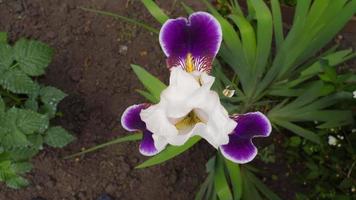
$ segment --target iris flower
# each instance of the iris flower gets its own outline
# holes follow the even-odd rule
[[[197,12],[190,15],[188,19],[184,18],[171,19],[165,22],[160,31],[159,41],[164,52],[167,57],[167,65],[170,70],[169,86],[160,94],[160,103],[153,105],[144,103],[131,106],[126,109],[121,118],[122,126],[129,131],[143,131],[143,137],[139,148],[142,155],[151,156],[163,150],[168,144],[179,146],[185,144],[192,136],[197,135],[203,138],[216,148],[220,150],[225,157],[236,163],[245,163],[250,161],[257,155],[257,149],[252,142],[253,137],[267,137],[271,131],[271,125],[268,119],[260,112],[247,113],[242,115],[229,116],[227,111],[221,104],[218,94],[211,89],[215,78],[209,75],[213,60],[219,50],[222,39],[222,33],[220,25],[214,17],[204,12]]]

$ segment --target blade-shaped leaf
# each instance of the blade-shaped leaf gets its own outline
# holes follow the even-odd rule
[[[183,145],[181,146],[169,146],[164,150],[158,154],[147,160],[141,164],[136,167],[137,168],[144,168],[156,165],[166,161],[173,158],[189,149],[191,147],[199,141],[200,141],[201,138],[197,136],[195,136],[191,138]]]
[[[233,197],[225,174],[224,163],[223,158],[219,155],[216,160],[215,169],[214,184],[217,195],[219,198],[220,199],[229,200],[233,200]]]
[[[303,128],[297,125],[287,121],[279,120],[270,120],[274,123],[289,130],[298,135],[305,138],[318,144],[320,144],[320,137],[313,132],[309,130]]]
[[[231,160],[225,159],[225,163],[228,170],[233,192],[234,200],[240,200],[242,196],[242,192],[243,188],[242,183],[242,178],[239,165],[230,161]]]
[[[169,19],[169,18],[155,2],[151,0],[141,0],[141,1],[151,14],[156,20],[162,24]]]
[[[138,78],[141,82],[152,95],[154,97],[157,99],[160,99],[160,95],[163,89],[164,90],[166,87],[167,86],[163,83],[161,81],[141,67],[137,65],[131,64],[132,68]]]

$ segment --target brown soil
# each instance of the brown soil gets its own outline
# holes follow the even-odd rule
[[[116,199],[134,200],[170,199],[189,200],[194,198],[195,193],[205,177],[205,163],[214,151],[205,142],[201,142],[186,153],[161,165],[142,170],[133,169],[146,158],[139,154],[137,143],[115,145],[91,154],[86,155],[78,160],[63,160],[62,157],[78,151],[82,148],[96,145],[115,137],[127,134],[122,128],[118,119],[125,108],[131,104],[145,101],[134,90],[142,87],[130,67],[131,63],[139,64],[167,83],[168,74],[163,54],[158,43],[158,36],[140,28],[109,17],[100,16],[78,9],[78,6],[89,7],[109,11],[136,18],[159,27],[159,26],[138,0],[0,0],[0,30],[9,32],[12,42],[23,36],[38,39],[51,45],[55,50],[55,57],[41,82],[60,88],[70,95],[59,105],[64,116],[55,122],[70,130],[78,139],[63,150],[47,148],[33,160],[34,170],[26,176],[32,183],[28,188],[21,190],[12,190],[0,184],[0,200],[30,200],[36,197],[41,197],[50,200],[95,200],[104,192]],[[281,178],[277,181],[267,180],[272,189],[286,199],[292,199],[296,191],[303,188],[296,188],[284,174],[288,170],[283,161],[269,167],[271,174],[275,173]],[[179,4],[174,1],[165,1],[161,0],[159,4],[169,11],[175,10],[172,16],[178,16],[183,13]],[[345,31],[344,37],[350,41],[356,41],[350,28]],[[201,7],[196,2],[191,0],[189,4]]]
[[[146,159],[138,153],[138,143],[130,143],[112,146],[101,151],[83,157],[78,161],[61,159],[61,157],[78,151],[83,147],[89,147],[106,141],[114,137],[127,134],[122,128],[118,119],[125,108],[131,104],[145,101],[134,90],[141,87],[130,67],[131,63],[139,64],[167,82],[168,71],[165,67],[164,56],[158,44],[158,36],[140,28],[109,17],[101,16],[80,10],[78,6],[90,7],[114,12],[126,16],[138,18],[150,24],[159,26],[139,1],[115,0],[30,0],[0,0],[0,31],[8,31],[13,42],[20,37],[34,38],[49,43],[55,50],[55,57],[46,74],[41,81],[59,88],[70,94],[60,106],[64,116],[56,122],[62,125],[76,135],[77,140],[66,148],[62,150],[47,148],[33,160],[34,170],[27,176],[32,183],[27,189],[15,191],[0,185],[0,200],[29,200],[35,197],[41,197],[51,200],[61,199],[72,200],[87,200],[96,199],[101,193],[107,193],[115,199],[193,199],[194,195],[205,176],[205,163],[208,158],[209,147],[203,143],[198,145],[185,154],[162,165],[143,170],[137,170],[133,168]],[[164,7],[173,10],[172,3],[165,3]]]

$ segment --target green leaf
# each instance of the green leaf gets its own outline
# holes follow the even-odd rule
[[[283,32],[283,25],[282,21],[281,10],[279,0],[272,0],[271,3],[273,19],[274,31],[275,39],[277,50],[279,50],[282,43],[284,39]]]
[[[252,173],[247,170],[245,170],[244,173],[246,176],[256,187],[267,199],[272,200],[281,200],[281,198],[279,197],[273,192],[260,180]]]
[[[242,199],[247,200],[262,200],[262,198],[254,184],[251,181],[246,174],[247,169],[242,168],[241,170],[241,174],[243,178],[242,177],[243,183],[243,193]]]
[[[48,86],[40,89],[40,94],[41,100],[43,103],[56,105],[61,101],[67,96],[65,93],[58,89],[54,87]]]
[[[219,198],[220,199],[229,200],[233,200],[233,198],[228,182],[226,178],[223,159],[221,155],[220,154],[217,158],[215,168],[214,184],[217,195]]]
[[[194,13],[194,10],[183,2],[181,2],[181,4],[187,14],[188,12],[189,16],[190,14]]]
[[[17,115],[16,124],[18,129],[22,132],[26,134],[32,134],[35,132],[42,133],[48,128],[49,124],[49,120],[47,116],[46,115],[42,115],[31,110],[18,109],[17,111]]]
[[[201,200],[206,199],[208,198],[204,198],[210,185],[211,185],[211,183],[214,177],[213,175],[215,174],[212,173],[211,172],[200,187],[199,191],[197,193],[195,196],[195,200]]]
[[[240,200],[242,196],[242,189],[243,191],[242,182],[242,178],[240,170],[239,164],[234,163],[227,159],[225,159],[225,163],[228,170],[233,192],[234,200]]]
[[[15,68],[7,71],[3,74],[0,74],[0,84],[6,89],[16,94],[30,94],[34,91],[35,91],[38,86],[32,80],[32,79],[23,72],[20,70]]]
[[[320,144],[320,137],[313,132],[309,130],[303,128],[297,125],[287,121],[277,120],[272,120],[274,123],[291,131],[300,136],[305,138],[318,144]]]
[[[44,140],[47,145],[58,148],[58,147],[61,148],[65,146],[74,140],[74,137],[67,132],[64,128],[57,126],[56,126],[48,129],[45,134]]]
[[[26,136],[18,127],[17,124],[18,116],[19,109],[13,107],[7,111],[5,117],[1,120],[2,126],[6,132],[1,141],[2,145],[7,149],[9,149],[15,147],[20,147],[27,146],[28,142]]]
[[[273,31],[272,16],[268,7],[262,0],[251,0],[251,2],[256,12],[257,24],[257,50],[256,55],[255,72],[257,73],[257,77],[263,74],[267,65],[268,58],[270,54],[272,41]]]
[[[33,167],[31,163],[27,162],[20,162],[12,164],[12,167],[16,173],[23,174],[28,172],[31,171]]]
[[[39,134],[35,134],[27,136],[28,141],[31,143],[31,147],[37,149],[42,150],[43,148],[43,136]]]
[[[48,66],[52,59],[53,54],[53,50],[50,47],[43,43],[38,41],[32,40],[21,39],[16,42],[16,43],[14,47],[15,54],[15,58],[19,65],[22,71],[31,76],[36,76],[43,75],[45,72],[45,68]]]
[[[154,97],[157,99],[160,99],[160,95],[161,93],[167,86],[154,76],[141,67],[137,65],[131,64],[132,68],[138,78],[141,82],[152,95]]]
[[[7,44],[3,43],[0,42],[0,73],[2,73],[10,67],[13,62],[13,50],[11,46]]]
[[[150,0],[141,0],[141,1],[151,14],[156,20],[162,24],[170,18],[161,10],[161,9],[154,1]]]
[[[152,103],[158,103],[159,101],[159,99],[156,99],[153,95],[148,92],[142,90],[136,89],[136,93],[137,92],[142,96]]]
[[[11,159],[15,161],[20,161],[27,160],[31,158],[36,155],[39,151],[39,149],[30,147],[15,147],[17,148],[12,148],[9,152]]]
[[[8,37],[8,36],[7,32],[0,32],[0,43],[7,43]]]
[[[25,178],[18,176],[16,176],[6,181],[6,185],[10,187],[11,188],[15,189],[19,189],[24,187],[28,185],[29,185],[28,179],[27,181]]]
[[[187,150],[199,141],[200,141],[201,138],[197,136],[195,136],[191,138],[183,145],[181,146],[169,146],[164,150],[158,154],[147,160],[141,164],[136,167],[137,168],[144,168],[156,165],[164,162],[186,151]]]
[[[4,113],[5,111],[6,106],[4,101],[3,100],[1,96],[0,97],[0,115]]]
[[[109,141],[95,146],[84,150],[84,151],[79,152],[68,156],[64,157],[64,159],[68,159],[83,155],[88,153],[96,151],[103,148],[111,145],[125,142],[141,140],[142,138],[142,133],[138,133],[132,134],[125,136],[121,137],[121,136]]]

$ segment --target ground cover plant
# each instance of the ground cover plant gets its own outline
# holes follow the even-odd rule
[[[225,108],[231,113],[245,113],[249,111],[260,110],[266,112],[276,131],[286,129],[298,136],[291,137],[291,144],[298,148],[300,143],[309,147],[312,146],[321,148],[325,142],[325,136],[323,132],[352,124],[353,117],[349,107],[345,107],[345,102],[351,102],[354,89],[355,76],[349,73],[341,74],[336,73],[335,67],[354,57],[355,53],[351,49],[341,50],[336,46],[330,47],[321,51],[355,13],[356,1],[297,1],[295,17],[291,28],[286,35],[283,28],[279,1],[275,0],[270,1],[270,9],[264,1],[252,0],[247,2],[248,7],[247,12],[243,12],[237,1],[228,2],[228,11],[222,15],[208,1],[203,1],[222,26],[223,42],[218,55],[219,60],[214,62],[212,73],[217,79],[214,84],[214,88],[219,94]],[[274,199],[280,199],[252,174],[259,171],[248,165],[240,166],[223,161],[223,157],[219,153],[206,164],[209,175],[197,195],[196,199],[241,199],[259,199],[263,198]],[[138,66],[134,65],[133,69],[148,91],[138,91],[150,101],[154,103],[158,102],[160,93],[165,87],[162,83]],[[161,153],[141,164],[138,168],[146,167],[161,163],[183,152],[196,143],[199,139],[192,138],[182,146],[176,147],[169,147]],[[170,18],[152,1],[142,1],[159,23],[164,23]],[[108,15],[135,23],[154,33],[158,33],[158,30],[134,20],[108,12],[86,9],[101,14]],[[321,176],[314,173],[319,169],[309,165],[313,179]],[[130,140],[140,139],[142,135],[133,135],[126,138]],[[194,12],[191,8],[184,4],[183,5],[189,15]],[[346,178],[348,183],[353,181],[350,173]],[[348,150],[350,154],[355,155],[352,146]],[[119,138],[117,142],[125,141],[125,138]],[[299,194],[298,198],[309,198]],[[346,195],[351,191],[345,189]],[[351,161],[351,172],[354,165]]]
[[[58,115],[57,106],[62,99],[66,97],[65,93],[54,87],[42,85],[36,81],[36,77],[43,75],[52,58],[53,50],[45,44],[38,41],[25,39],[23,38],[15,42],[13,46],[8,43],[7,33],[0,32],[0,181],[6,182],[6,185],[12,188],[20,188],[28,185],[30,183],[22,176],[32,169],[31,158],[37,154],[46,145],[57,148],[62,148],[75,138],[63,128],[59,126],[52,125],[49,121]]]

